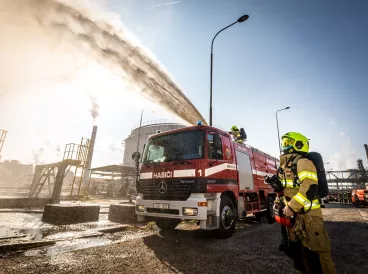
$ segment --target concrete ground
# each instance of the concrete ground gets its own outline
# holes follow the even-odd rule
[[[211,233],[200,231],[197,225],[192,223],[182,223],[173,233],[161,232],[151,225],[138,227],[119,225],[100,218],[101,222],[59,227],[49,227],[46,233],[37,239],[55,240],[56,244],[51,246],[35,248],[27,251],[5,252],[0,256],[0,273],[158,273],[289,273],[294,273],[291,261],[283,253],[278,251],[278,245],[280,241],[280,227],[276,224],[260,224],[250,220],[238,223],[237,231],[231,239],[220,240],[213,237]],[[358,209],[348,205],[328,204],[323,211],[333,250],[333,257],[338,273],[368,273],[368,208]],[[101,232],[102,229],[120,226],[115,233]],[[4,226],[3,215],[0,215],[0,227]]]

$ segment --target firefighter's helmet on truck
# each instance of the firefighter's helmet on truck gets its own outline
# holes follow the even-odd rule
[[[275,218],[282,224],[283,238],[283,246],[279,246],[286,254],[294,260],[294,266],[297,271],[315,273],[335,273],[335,268],[330,255],[331,249],[330,242],[325,228],[323,222],[321,207],[318,200],[318,195],[327,183],[323,180],[319,183],[319,176],[323,178],[322,172],[323,168],[316,167],[316,165],[323,165],[322,157],[316,157],[317,153],[309,153],[309,141],[304,135],[294,132],[290,132],[282,135],[282,149],[283,153],[280,157],[280,166],[278,179],[282,186],[283,195],[280,195],[276,198],[274,206],[275,211],[281,212],[282,217],[277,219],[275,213]],[[288,218],[290,222],[282,222]]]

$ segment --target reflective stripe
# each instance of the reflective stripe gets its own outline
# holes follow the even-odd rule
[[[313,200],[312,203],[312,207],[311,205],[311,201],[307,199],[304,195],[299,192],[293,197],[298,203],[299,203],[304,206],[305,211],[306,210],[320,208],[320,205],[318,199]]]
[[[294,181],[292,180],[282,180],[282,183],[283,187],[288,188],[294,188],[298,188],[300,186],[296,185],[295,186],[295,187],[294,186]]]
[[[314,200],[312,202],[312,208],[310,202],[304,206],[305,211],[306,210],[320,208],[320,205],[318,199]]]
[[[298,176],[301,181],[302,181],[306,178],[311,179],[317,181],[318,181],[318,179],[317,174],[312,172],[307,171],[303,171],[299,173],[298,172]]]
[[[298,203],[299,203],[304,206],[307,204],[311,205],[310,204],[310,201],[299,192],[293,197]]]

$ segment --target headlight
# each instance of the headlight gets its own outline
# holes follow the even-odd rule
[[[144,212],[145,207],[143,206],[145,205],[136,205],[136,210],[139,212]]]
[[[198,213],[198,209],[196,208],[183,208],[183,215],[190,216],[196,216]]]

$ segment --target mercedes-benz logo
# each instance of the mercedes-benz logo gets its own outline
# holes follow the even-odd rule
[[[158,189],[160,194],[164,194],[167,190],[167,184],[163,181],[162,180],[159,184]]]

